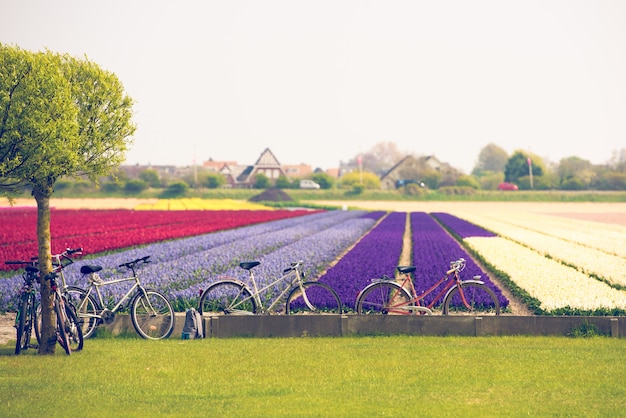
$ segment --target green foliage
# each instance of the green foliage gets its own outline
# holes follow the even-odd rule
[[[583,190],[586,188],[585,185],[581,179],[575,177],[571,177],[562,181],[561,185],[561,189],[564,190]]]
[[[161,187],[161,182],[159,177],[159,173],[156,170],[152,169],[145,169],[139,173],[139,178],[142,180],[151,187],[156,188]]]
[[[433,171],[431,170],[424,173],[422,181],[429,189],[434,189],[432,190],[439,188],[440,185],[442,180],[442,176],[439,172]]]
[[[376,174],[369,172],[352,172],[344,175],[339,179],[339,183],[340,187],[345,188],[350,188],[354,189],[354,185],[361,185],[365,189],[380,189],[380,178]]]
[[[314,173],[310,178],[318,184],[319,184],[321,189],[329,189],[333,188],[335,184],[335,180],[333,177],[326,173],[321,172],[319,173]]]
[[[99,337],[86,341],[84,350],[68,357],[61,353],[39,361],[28,352],[19,356],[13,356],[11,344],[0,345],[3,373],[0,383],[0,403],[7,416],[68,416],[68,398],[82,416],[187,416],[191,417],[282,416],[299,417],[322,416],[408,416],[412,415],[477,416],[623,416],[624,394],[619,383],[624,381],[623,355],[626,343],[623,338],[509,337],[452,337],[394,336],[323,338],[231,338],[182,341],[179,334],[166,341],[146,341],[139,338]],[[316,376],[314,384],[297,371],[306,371],[306,376]],[[407,368],[407,359],[413,359],[417,366]],[[35,384],[38,396],[24,396],[32,391]],[[60,374],[49,370],[64,370]]]
[[[226,183],[226,180],[222,174],[216,173],[207,173],[204,182],[205,187],[212,189],[214,189],[218,188],[222,186]]]
[[[445,186],[438,189],[437,192],[442,195],[463,196],[471,196],[476,194],[476,189],[472,187],[452,186]]]
[[[132,179],[127,181],[124,185],[124,192],[128,193],[129,194],[134,194],[139,193],[144,190],[148,188],[148,184],[144,181],[139,179]]]
[[[254,186],[252,186],[256,189],[266,189],[270,187],[270,180],[265,174],[259,173],[254,176]]]
[[[573,328],[571,332],[568,335],[575,338],[589,338],[594,337],[603,336],[598,327],[594,324],[587,322],[589,321],[584,321],[580,326]]]
[[[458,177],[456,182],[456,186],[463,187],[469,187],[475,189],[480,189],[480,185],[478,181],[475,176],[472,176],[462,175]]]
[[[529,169],[528,160],[529,154],[520,151],[516,151],[507,162],[504,172],[505,176],[505,181],[517,184],[520,177],[529,176],[531,171],[534,177],[543,175],[544,171],[540,157],[534,157],[530,156],[531,160],[531,165]]]
[[[504,172],[482,172],[478,180],[480,185],[480,189],[485,190],[497,190],[500,183],[504,181]]]
[[[280,189],[287,189],[294,188],[294,183],[296,182],[291,182],[286,176],[282,175],[280,175],[276,180],[275,186]]]
[[[429,193],[427,189],[416,184],[411,183],[404,186],[399,189],[401,193],[407,196],[422,197],[426,196]]]
[[[189,184],[182,180],[178,180],[171,182],[163,192],[161,197],[170,197],[168,198],[176,197],[180,197],[184,196],[189,189]]]

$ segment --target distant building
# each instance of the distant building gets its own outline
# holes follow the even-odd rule
[[[381,189],[395,189],[398,181],[405,181],[410,180],[419,184],[423,181],[423,175],[429,171],[441,172],[446,171],[449,166],[440,162],[435,156],[416,157],[408,155],[402,159],[381,176]]]
[[[232,187],[253,187],[255,180],[255,175],[262,174],[274,181],[281,176],[287,176],[287,174],[272,152],[267,147],[261,154],[255,164],[247,166],[241,165],[225,165],[220,171],[225,177],[228,184]]]

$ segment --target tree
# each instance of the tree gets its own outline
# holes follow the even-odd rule
[[[487,172],[503,172],[509,157],[506,151],[500,147],[492,143],[490,143],[481,150],[478,157],[478,161],[473,171],[473,174],[478,175]]]
[[[265,174],[261,173],[254,175],[254,183],[253,187],[256,189],[265,189],[269,187],[270,185],[270,180]]]
[[[321,189],[330,189],[334,186],[335,182],[335,179],[330,175],[326,173],[322,172],[320,172],[312,174],[312,180],[319,184]]]
[[[139,178],[148,184],[150,187],[157,188],[161,187],[161,182],[159,177],[159,173],[156,170],[152,169],[146,169],[142,171],[141,171],[139,175]]]
[[[543,162],[539,157],[530,155],[518,150],[508,159],[504,172],[506,182],[516,183],[520,177],[528,176],[531,171],[533,176],[539,176],[543,175]],[[530,158],[530,170],[528,161]]]
[[[374,173],[382,174],[389,169],[404,157],[406,154],[399,151],[397,145],[392,142],[388,141],[386,142],[380,142],[376,144],[368,151],[362,154],[360,154],[363,168]],[[358,161],[359,155],[349,162],[349,165],[358,166]]]
[[[51,271],[50,212],[50,201],[56,181],[64,176],[75,177],[84,176],[95,183],[101,176],[109,173],[123,161],[135,129],[132,119],[132,99],[125,95],[122,84],[114,74],[103,70],[97,65],[85,59],[79,59],[46,51],[35,53],[0,44],[0,189],[9,199],[25,187],[30,187],[37,204],[37,239],[39,268],[43,277]],[[56,343],[51,291],[49,281],[41,281],[42,326],[39,354],[54,354]]]
[[[557,171],[559,178],[559,182],[564,189],[569,190],[579,190],[587,188],[593,181],[596,175],[593,169],[593,165],[588,160],[584,160],[576,156],[560,159]]]

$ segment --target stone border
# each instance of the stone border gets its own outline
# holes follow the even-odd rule
[[[368,335],[461,336],[512,336],[517,335],[540,336],[566,336],[586,326],[594,326],[599,334],[619,338],[626,338],[626,317],[560,316],[512,316],[506,315],[495,317],[451,316],[366,316],[349,314],[347,315],[292,315],[217,316],[204,319],[205,327],[205,336],[210,338],[257,337],[263,338],[274,337],[283,338],[329,336],[335,337]],[[119,315],[108,328],[114,336],[122,332],[135,333],[129,315]],[[184,314],[177,313],[175,327],[170,339],[180,339],[184,322]]]

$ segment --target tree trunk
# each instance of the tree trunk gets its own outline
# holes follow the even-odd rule
[[[37,220],[38,260],[40,272],[41,306],[41,317],[42,321],[41,336],[41,340],[39,346],[39,354],[51,355],[55,354],[55,349],[57,340],[56,333],[56,318],[53,308],[53,296],[51,292],[50,281],[42,279],[52,270],[51,251],[50,216],[50,198],[53,189],[51,185],[46,187],[37,187],[33,188],[33,194],[37,203],[38,216]]]

